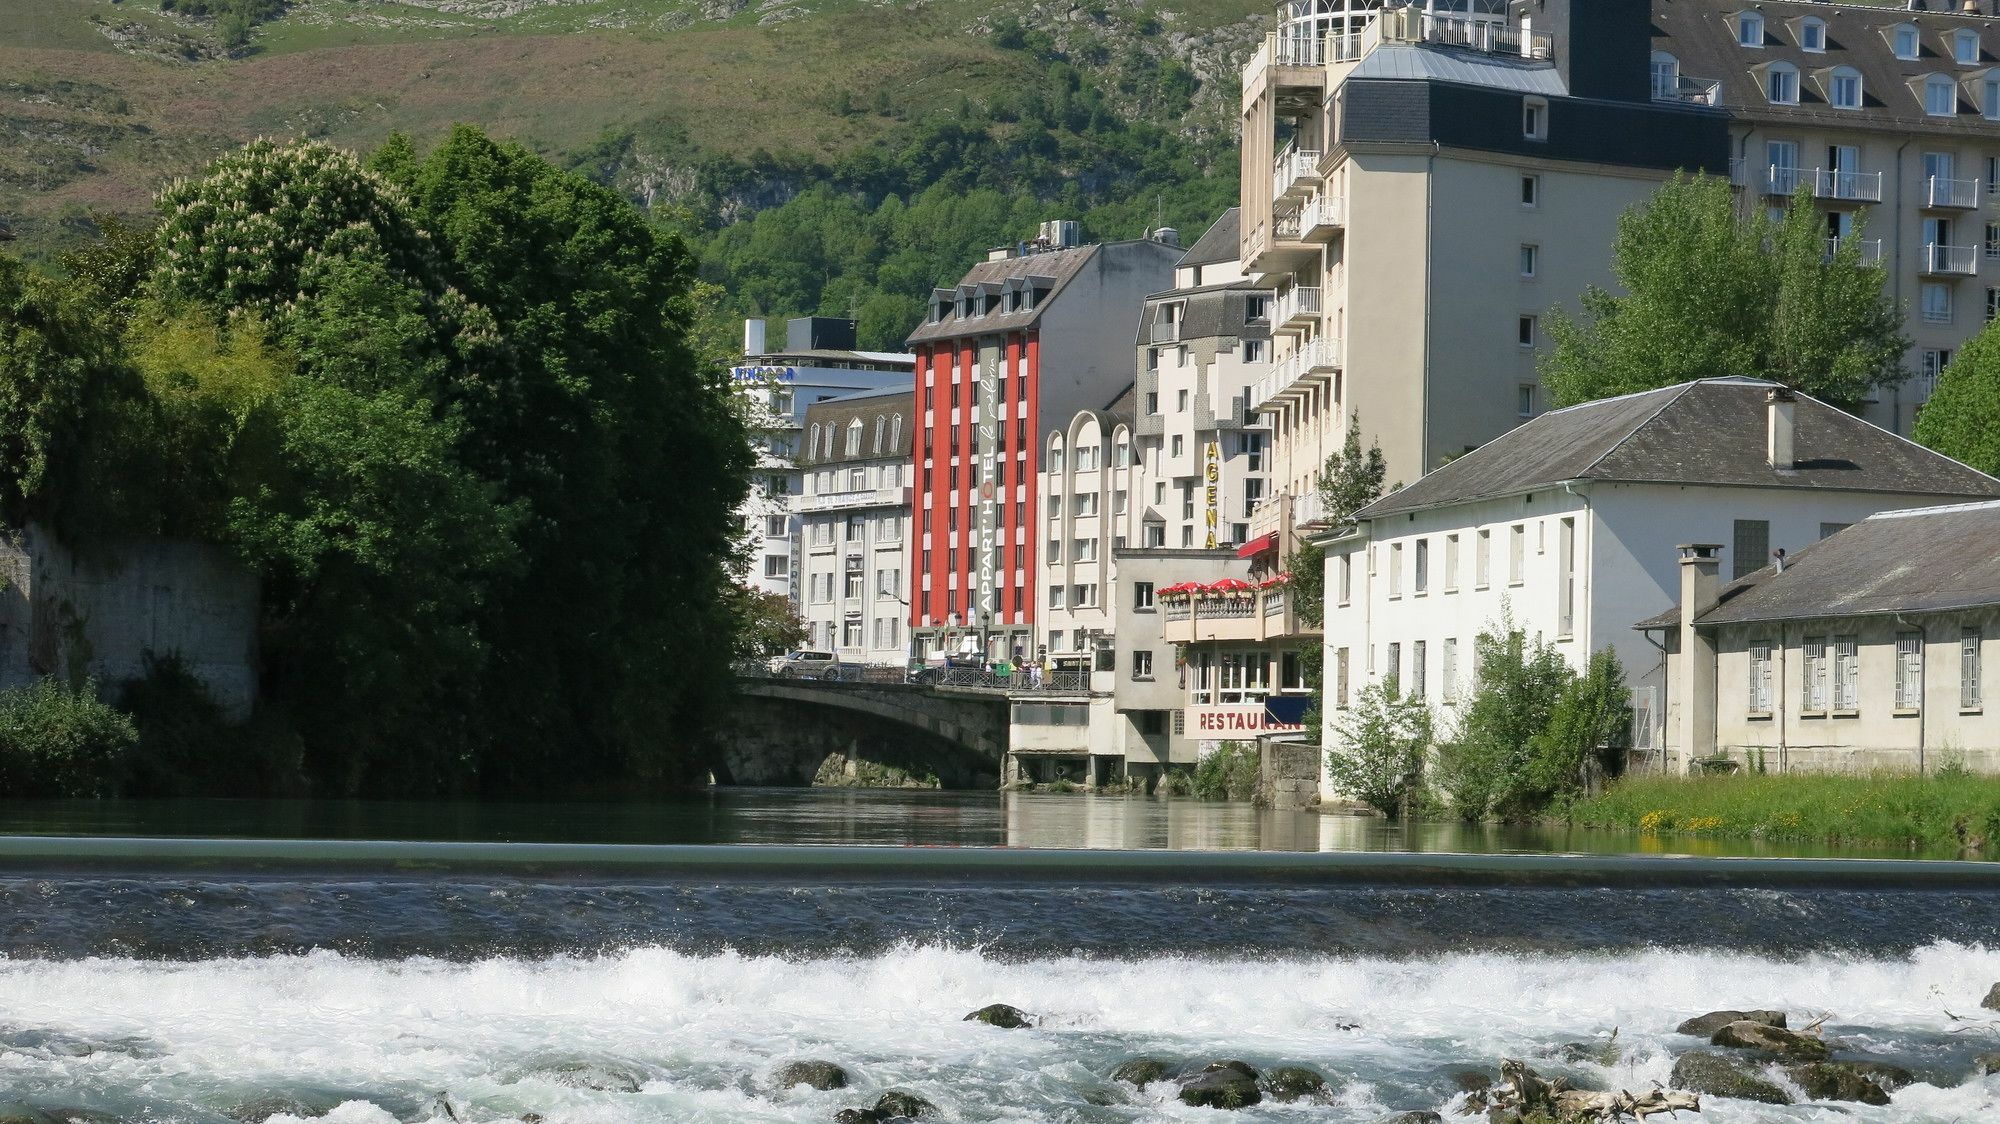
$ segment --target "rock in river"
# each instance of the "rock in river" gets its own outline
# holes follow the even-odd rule
[[[1754,1010],[1750,1011],[1718,1010],[1686,1020],[1676,1028],[1676,1033],[1708,1037],[1723,1026],[1733,1022],[1747,1021],[1778,1028],[1787,1028],[1787,1016],[1782,1010]]]
[[[1174,1064],[1163,1059],[1149,1058],[1139,1058],[1124,1062],[1113,1069],[1109,1075],[1111,1079],[1140,1086],[1159,1081],[1171,1074],[1175,1068]]]
[[[967,1014],[962,1021],[976,1021],[1004,1029],[1016,1029],[1032,1027],[1033,1023],[1032,1017],[1017,1008],[1004,1003],[995,1003]]]
[[[818,1060],[792,1062],[780,1067],[773,1075],[773,1083],[780,1089],[803,1085],[822,1091],[846,1088],[849,1082],[847,1072],[837,1064]]]
[[[1814,1100],[1850,1101],[1873,1105],[1890,1104],[1890,1095],[1879,1085],[1844,1062],[1819,1062],[1787,1068],[1787,1074]]]
[[[1287,1066],[1271,1070],[1265,1076],[1265,1087],[1275,1101],[1284,1102],[1318,1098],[1325,1091],[1326,1081],[1321,1074],[1308,1068]]]
[[[1427,1110],[1411,1110],[1392,1114],[1378,1120],[1375,1124],[1443,1124],[1443,1118],[1438,1112]]]
[[[1670,1086],[1712,1096],[1742,1099],[1782,1105],[1793,1103],[1791,1097],[1780,1087],[1760,1075],[1750,1066],[1737,1059],[1706,1051],[1691,1051],[1677,1060],[1670,1077]]]
[[[614,1064],[589,1061],[565,1061],[538,1067],[528,1072],[527,1076],[567,1088],[606,1092],[636,1093],[640,1091],[646,1079],[644,1075],[630,1068]]]
[[[902,1090],[891,1089],[881,1095],[873,1109],[878,1119],[896,1117],[919,1118],[934,1117],[940,1114],[936,1105],[921,1096]]]
[[[1245,1063],[1231,1060],[1212,1063],[1196,1074],[1183,1081],[1179,1095],[1180,1101],[1191,1106],[1236,1109],[1260,1103],[1262,1098],[1257,1071]]]
[[[1726,1024],[1715,1031],[1710,1040],[1713,1045],[1769,1051],[1789,1061],[1824,1061],[1828,1056],[1828,1047],[1822,1039],[1795,1033],[1785,1029],[1747,1020],[1740,1020]]]

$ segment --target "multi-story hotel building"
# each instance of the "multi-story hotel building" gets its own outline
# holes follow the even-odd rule
[[[906,581],[909,552],[909,464],[914,430],[912,391],[896,388],[828,399],[807,407],[800,465],[804,490],[792,503],[798,519],[803,589],[801,612],[812,646],[835,654],[842,663],[903,666],[908,659]]]
[[[1906,309],[1910,381],[1883,392],[1866,413],[1870,420],[1906,435],[1950,356],[2000,310],[2000,26],[1992,0],[1875,6],[1795,0],[1654,0],[1650,91],[1656,101],[1718,107],[1727,116],[1732,174],[1747,200],[1778,208],[1799,191],[1809,192],[1824,215],[1828,240],[1860,238],[1864,257],[1884,264],[1891,296]]]
[[[914,357],[908,354],[857,351],[855,320],[805,316],[787,321],[787,345],[780,350],[767,347],[765,320],[746,319],[744,360],[732,369],[733,386],[743,399],[757,461],[749,496],[737,513],[753,546],[752,570],[747,579],[754,589],[789,597],[795,608],[803,608],[793,499],[803,490],[799,466],[805,413],[815,402],[872,389],[910,389]]]
[[[963,646],[968,636],[990,656],[1034,652],[1042,604],[1037,582],[1046,517],[1041,513],[1037,484],[1049,447],[1046,437],[1087,409],[1101,408],[1129,384],[1132,340],[1147,295],[1169,287],[1182,250],[1170,230],[1142,240],[1080,246],[1075,222],[1052,222],[1036,242],[996,249],[953,287],[934,290],[928,316],[908,341],[916,357],[916,440],[912,492],[915,560],[909,571],[909,614],[918,654]]]

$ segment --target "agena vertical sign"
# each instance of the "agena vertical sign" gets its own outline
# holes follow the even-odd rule
[[[1211,440],[1205,444],[1204,459],[1206,548],[1215,549],[1218,543],[1220,453],[1219,441]]]
[[[996,342],[987,342],[980,349],[979,416],[977,427],[977,447],[980,476],[978,491],[979,499],[977,587],[979,622],[981,628],[991,627],[996,615],[996,528],[998,517],[999,490],[995,481],[998,475],[1000,427],[1003,423],[1000,389],[1002,347]]]

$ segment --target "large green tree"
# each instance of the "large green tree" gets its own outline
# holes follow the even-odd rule
[[[1547,326],[1554,345],[1541,359],[1540,377],[1559,406],[1702,378],[1734,375],[1769,378],[1846,409],[1859,409],[1875,390],[1905,380],[1901,309],[1886,295],[1884,268],[1864,261],[1862,230],[1830,247],[1822,216],[1803,190],[1775,222],[1762,208],[1740,209],[1733,189],[1722,178],[1677,176],[1646,203],[1620,217],[1611,266],[1621,292],[1592,287],[1580,297],[1580,318],[1554,311]]]
[[[1920,443],[1990,474],[2000,473],[2000,329],[1992,322],[1956,353],[1939,378],[1937,386],[1918,414],[1913,435]]]

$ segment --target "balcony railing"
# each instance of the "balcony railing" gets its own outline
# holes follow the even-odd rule
[[[1296,286],[1275,298],[1273,324],[1280,326],[1297,326],[1317,319],[1321,310],[1320,291],[1318,287]]]
[[[1344,224],[1344,201],[1341,197],[1322,191],[1311,196],[1300,210],[1300,223],[1303,239],[1310,241],[1328,238]]]
[[[1289,148],[1274,161],[1273,184],[1273,199],[1278,200],[1302,193],[1307,189],[1319,183],[1318,164],[1322,154],[1316,150]]]
[[[1882,239],[1856,239],[1851,237],[1846,238],[1838,237],[1827,238],[1826,258],[1830,261],[1837,255],[1844,243],[1853,242],[1858,249],[1861,262],[1868,265],[1879,264],[1882,253]]]
[[[1938,209],[1976,209],[1980,204],[1980,180],[1958,179],[1933,176],[1926,179],[1926,207]]]
[[[1820,199],[1858,202],[1879,203],[1882,199],[1882,173],[1816,169],[1813,174],[1814,196]]]
[[[1276,65],[1293,66],[1324,66],[1328,60],[1328,42],[1326,38],[1315,36],[1272,33],[1269,40],[1272,60]]]
[[[1310,377],[1329,375],[1341,366],[1341,342],[1338,338],[1318,337],[1302,346],[1292,354],[1274,364],[1270,373],[1249,388],[1249,408],[1254,411],[1273,399],[1290,391]]]
[[[1300,242],[1304,240],[1304,229],[1303,208],[1294,208],[1278,214],[1274,217],[1272,228],[1276,240],[1283,242]]]
[[[1802,177],[1809,174],[1798,168],[1775,164],[1765,167],[1764,188],[1766,194],[1787,197],[1794,195],[1802,181]]]
[[[1484,53],[1545,60],[1553,58],[1553,38],[1548,33],[1531,31],[1500,18],[1483,18],[1429,13],[1412,6],[1383,13],[1368,30],[1378,30],[1383,41],[1434,44],[1464,48]]]
[[[1178,321],[1155,320],[1151,327],[1150,337],[1152,343],[1176,343],[1180,338],[1179,325]]]
[[[1969,245],[1951,245],[1936,243],[1925,243],[1923,250],[1922,264],[1924,273],[1931,275],[1960,276],[1976,276],[1978,247]]]

